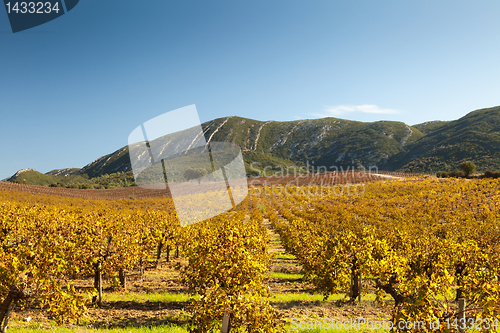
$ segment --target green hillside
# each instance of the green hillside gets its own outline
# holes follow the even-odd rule
[[[448,123],[450,122],[448,121],[441,121],[437,120],[439,121],[430,121],[419,124],[413,125],[414,128],[416,128],[424,134],[428,134],[433,131],[437,130]]]
[[[63,182],[68,184],[75,183],[82,183],[88,181],[89,177],[87,175],[78,173],[79,169],[72,169],[54,170],[44,174],[32,169],[19,170],[15,175],[10,178],[6,180],[8,181],[23,184],[39,185],[44,186],[49,186],[53,184],[61,183]]]
[[[500,107],[476,110],[455,121],[447,122],[438,128],[432,131],[408,147],[408,151],[393,156],[388,162],[391,169],[414,172],[425,172],[450,171],[458,168],[463,161],[471,161],[475,163],[478,171],[493,170],[500,170]]]
[[[135,185],[134,178],[132,172],[119,172],[111,174],[106,174],[91,178],[87,174],[83,174],[79,172],[82,169],[76,169],[78,173],[65,173],[60,170],[54,170],[44,174],[32,169],[25,170],[21,170],[11,177],[4,180],[15,183],[45,186],[63,187],[87,189],[97,189],[121,187]]]
[[[20,170],[14,175],[5,181],[8,181],[23,184],[27,184],[47,186],[53,183],[57,182],[57,177],[53,175],[44,174],[32,169],[25,170]]]

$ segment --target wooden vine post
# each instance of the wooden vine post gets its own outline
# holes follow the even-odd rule
[[[125,270],[122,267],[119,271],[119,279],[121,287],[125,289],[127,288],[127,282]]]
[[[466,324],[466,317],[465,313],[466,301],[464,298],[459,298],[458,300],[458,304],[459,308],[458,311],[458,316],[457,321],[458,319],[458,328],[461,333],[465,332]]]
[[[223,320],[222,319],[221,333],[229,333],[231,328],[231,312],[228,311],[230,310],[226,310],[224,313]],[[231,296],[227,296],[229,297],[229,300],[233,299],[232,298]]]
[[[360,274],[359,272],[358,284],[359,288],[359,292],[358,301],[361,306],[362,285],[363,277],[361,272]]]
[[[224,316],[222,322],[221,333],[229,333],[231,328],[231,317],[230,313],[226,312],[225,311]]]

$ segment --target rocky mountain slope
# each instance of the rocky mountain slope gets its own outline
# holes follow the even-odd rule
[[[379,170],[398,170],[416,172],[450,171],[457,168],[460,163],[466,160],[474,161],[479,170],[500,170],[500,107],[474,111],[455,121],[432,121],[410,126],[404,123],[391,121],[361,122],[332,118],[283,122],[271,121],[264,122],[235,116],[216,119],[202,125],[207,142],[231,142],[241,146],[248,175],[259,175],[264,167],[272,168],[300,166],[325,167],[330,170],[344,168],[376,166]],[[81,169],[68,169],[54,170],[42,176],[35,174],[26,180],[27,175],[36,171],[23,172],[8,179],[8,181],[18,181],[23,174],[26,183],[43,182],[42,186],[51,181],[62,182],[66,179],[80,182],[84,179],[106,178],[109,174],[125,173],[129,185],[131,174],[128,147],[124,147],[108,155],[99,158]]]

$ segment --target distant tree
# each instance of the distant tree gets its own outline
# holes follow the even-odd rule
[[[484,173],[484,177],[487,178],[493,178],[494,176],[494,172],[490,170],[486,170]]]
[[[190,168],[186,170],[184,174],[184,178],[188,181],[195,179],[197,179],[199,184],[201,183],[201,177],[202,177],[208,174],[207,170],[206,170],[202,168]]]
[[[475,166],[472,162],[468,161],[465,161],[467,162],[463,162],[460,166],[460,169],[464,172],[466,177],[467,177],[473,173],[474,173],[476,167]]]
[[[448,173],[447,172],[447,177],[461,178],[466,177],[466,173],[460,170],[454,170]]]
[[[500,176],[500,172],[496,171],[498,172],[490,171],[492,170],[487,170],[486,172],[485,170],[483,177],[486,178],[499,178]]]

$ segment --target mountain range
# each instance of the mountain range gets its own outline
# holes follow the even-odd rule
[[[500,106],[474,111],[457,120],[451,121],[431,121],[411,126],[402,122],[390,121],[362,122],[335,118],[328,118],[282,122],[270,121],[265,122],[233,116],[213,120],[202,124],[207,142],[231,142],[240,146],[243,153],[247,174],[253,176],[261,174],[264,167],[276,170],[280,168],[307,166],[316,168],[322,165],[330,170],[343,168],[376,167],[380,170],[430,173],[455,170],[463,161],[472,161],[479,171],[500,169]],[[21,170],[5,181],[42,185],[59,184],[66,186],[73,184],[99,184],[105,187],[112,186],[128,186],[134,183],[128,151],[128,147],[123,147],[114,152],[99,158],[80,169],[76,168],[54,170],[44,174],[31,169]]]

